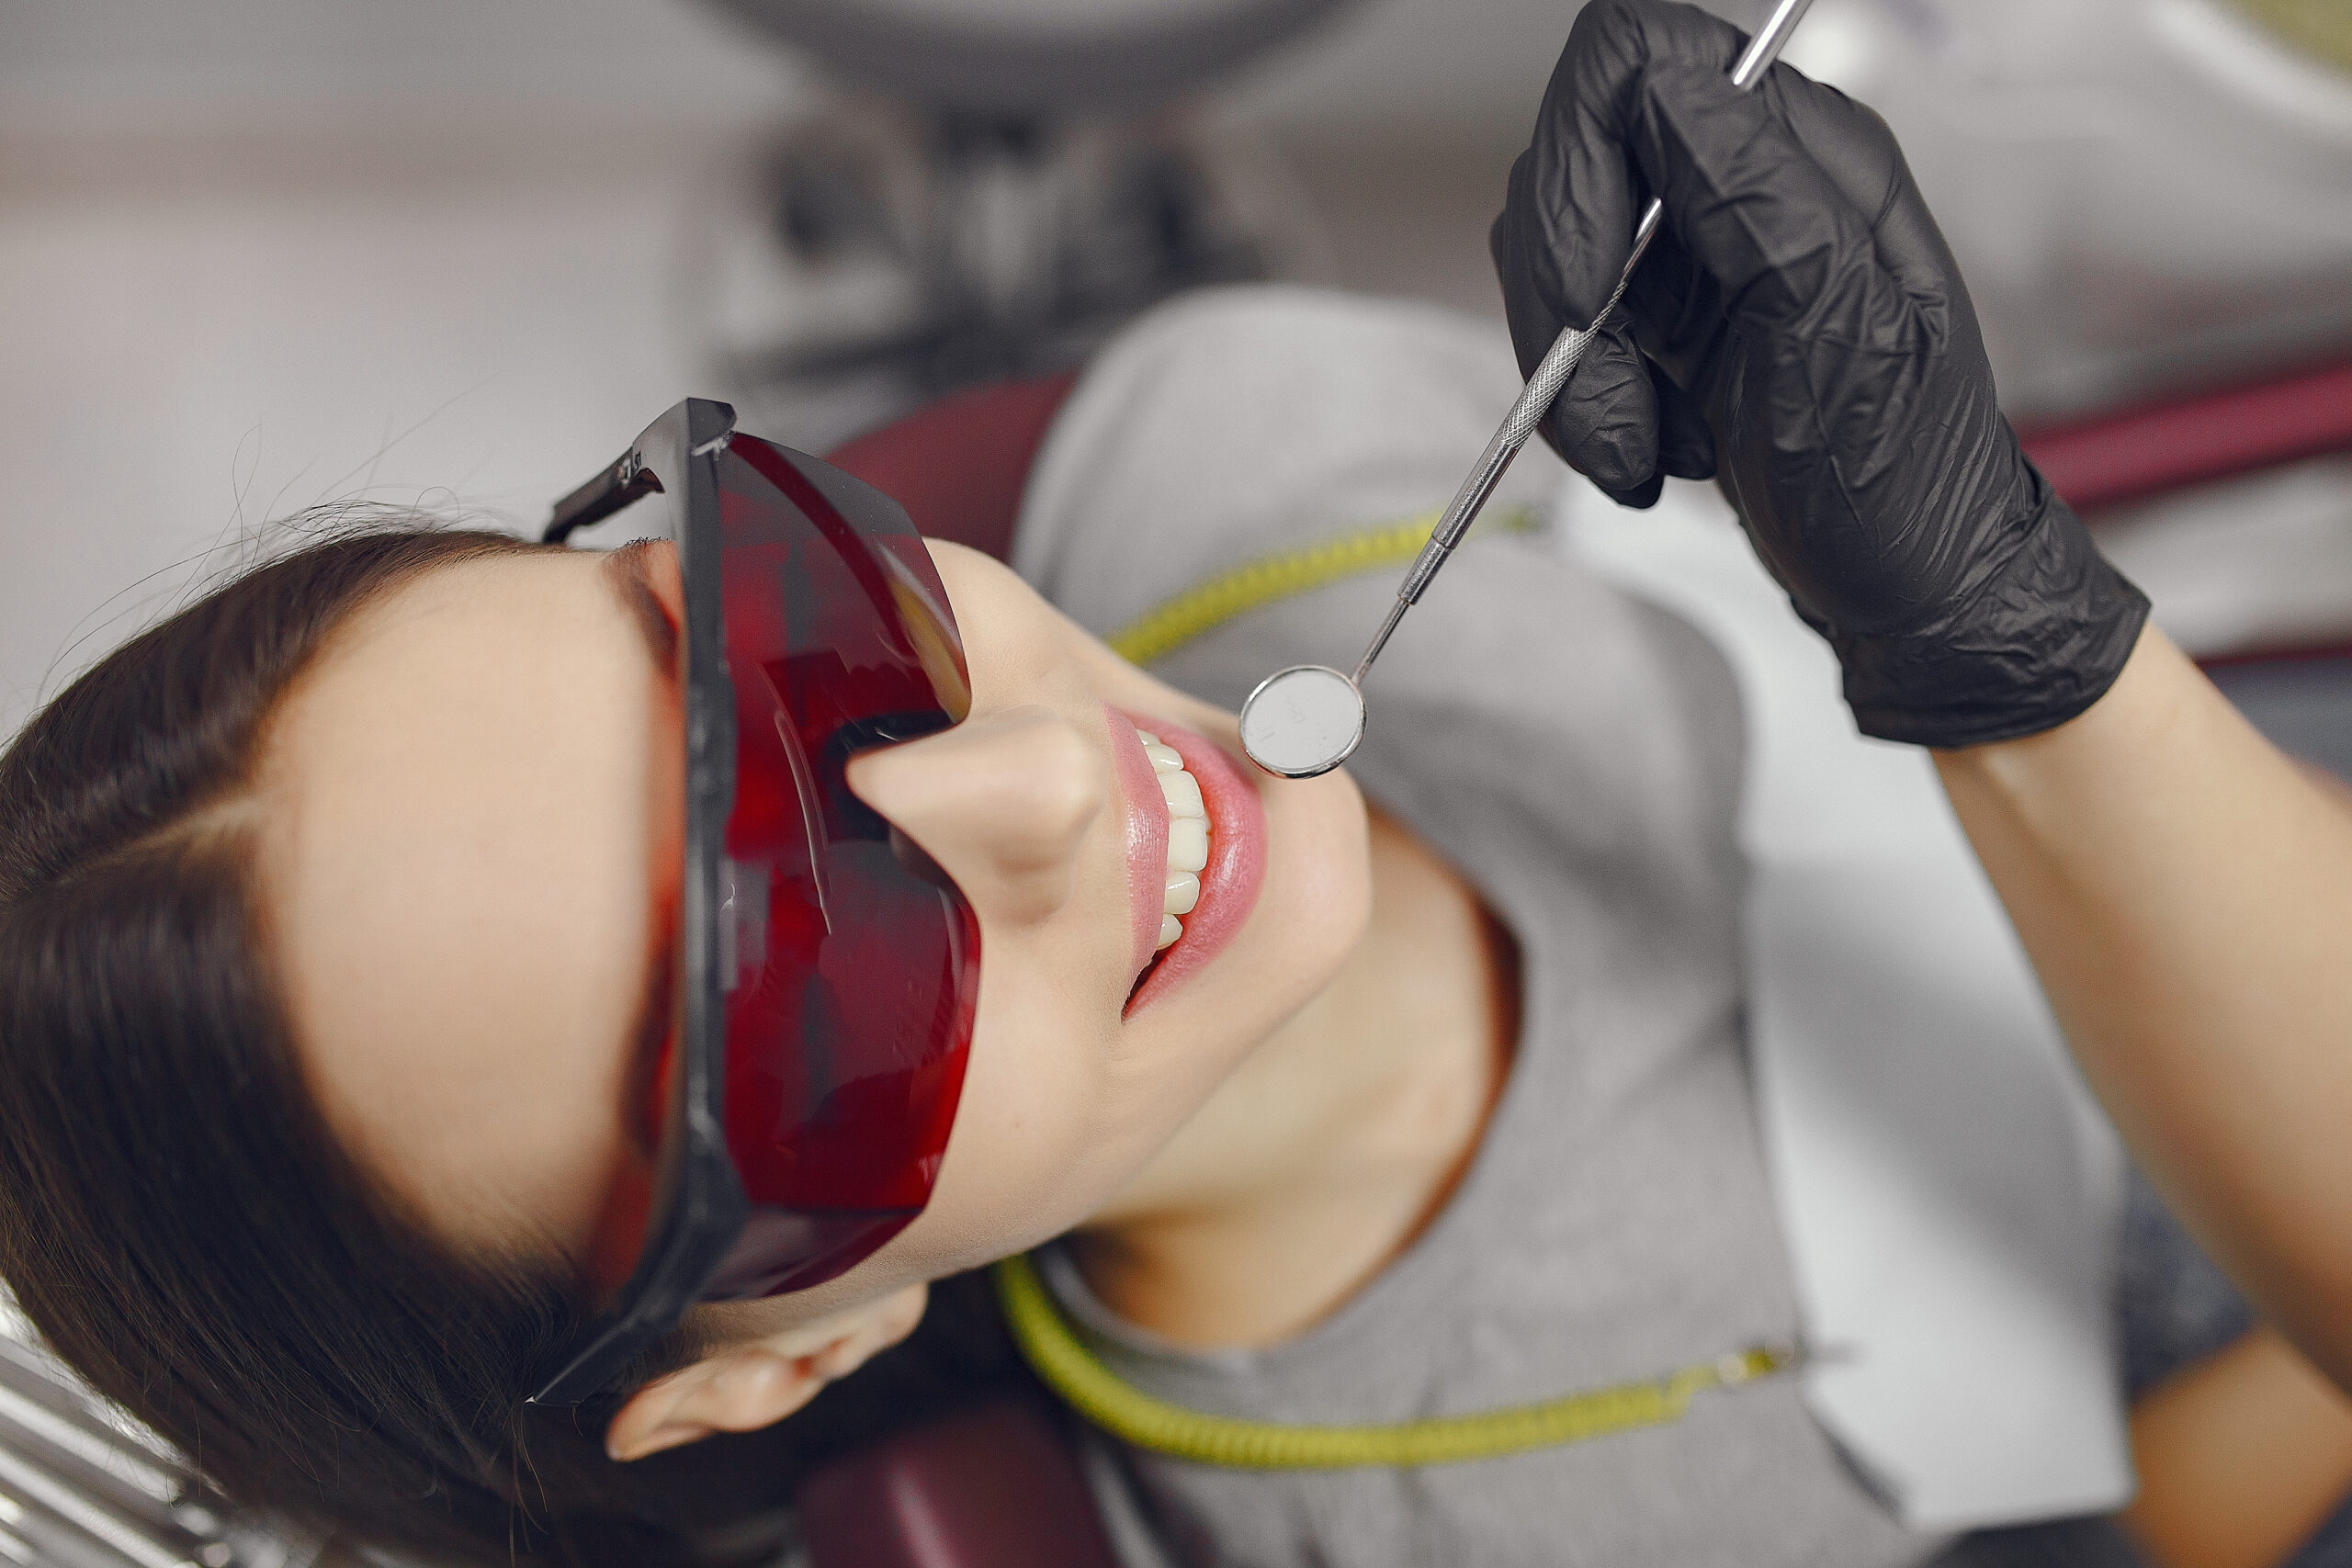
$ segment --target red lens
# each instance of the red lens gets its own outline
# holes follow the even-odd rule
[[[725,1135],[753,1213],[741,1239],[704,1294],[716,1300],[803,1289],[844,1272],[905,1226],[928,1201],[949,1135],[968,1053],[978,982],[978,931],[968,904],[932,863],[848,790],[843,769],[856,750],[945,728],[968,711],[968,679],[944,592],[922,541],[897,508],[845,475],[740,434],[718,457],[726,655],[736,697],[736,792],[722,863],[718,966],[726,998]]]

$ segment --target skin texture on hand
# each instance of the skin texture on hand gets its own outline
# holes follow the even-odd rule
[[[1626,296],[1543,427],[1560,455],[1624,504],[1650,505],[1667,476],[1715,479],[1801,615],[1834,644],[1845,671],[1847,698],[1866,734],[1930,745],[1960,746],[2029,734],[2071,718],[2098,698],[2123,665],[2144,616],[2145,599],[2099,558],[2080,524],[2027,461],[2000,410],[1966,288],[1887,128],[1871,110],[1781,64],[1744,93],[1726,77],[1744,37],[1697,8],[1651,0],[1597,0],[1579,14],[1490,239],[1520,361],[1531,370],[1564,325],[1586,326],[1614,288],[1642,209],[1655,194],[1667,216]]]
[[[2113,690],[2075,721],[2039,736],[1936,756],[1946,791],[2017,928],[2075,1056],[2126,1140],[2172,1208],[2269,1319],[2340,1386],[2352,1388],[2352,805],[2271,747],[2158,631],[2149,629]]]
[[[2272,1330],[2257,1328],[2216,1354],[2180,1371],[2149,1392],[2134,1406],[2131,1419],[2132,1451],[2142,1490],[2120,1518],[2154,1568],[2262,1568],[2287,1562],[2334,1513],[2352,1485],[2352,1403]]]

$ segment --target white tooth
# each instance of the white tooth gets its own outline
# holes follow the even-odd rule
[[[1179,771],[1157,775],[1171,817],[1206,817],[1201,790],[1195,778],[1187,772]]]
[[[1138,728],[1137,732],[1138,739],[1147,747],[1159,743],[1159,738],[1149,732],[1142,731]]]
[[[1170,824],[1167,861],[1169,870],[1197,873],[1204,869],[1208,856],[1208,839],[1207,823],[1204,818],[1172,818]]]
[[[1163,901],[1164,914],[1170,916],[1181,916],[1193,912],[1200,895],[1200,883],[1197,875],[1192,872],[1170,871],[1167,874]]]
[[[1164,950],[1182,935],[1182,928],[1179,919],[1172,914],[1163,914],[1157,943],[1156,950]]]
[[[1147,743],[1145,747],[1146,753],[1157,772],[1166,773],[1181,770],[1183,764],[1181,755],[1173,749],[1155,740]]]

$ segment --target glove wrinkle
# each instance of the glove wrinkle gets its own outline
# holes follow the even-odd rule
[[[1663,490],[1657,459],[1657,406],[1651,374],[1622,319],[1614,319],[1587,352],[1577,374],[1540,426],[1546,443],[1575,468],[1623,504],[1651,506]],[[1531,375],[1561,330],[1562,319],[1531,287],[1506,283],[1505,307],[1522,375]],[[1508,208],[1489,235],[1500,276],[1513,278],[1511,258],[1522,254],[1520,226]],[[1549,250],[1540,246],[1529,270],[1557,276]],[[1530,164],[1531,152],[1514,170],[1515,185]]]
[[[1773,121],[1766,91],[1740,95],[1721,79],[1663,67],[1651,74],[1635,152],[1645,171],[1665,189],[1682,244],[1704,261],[1734,318],[1764,331],[1809,331],[1826,286],[1861,264],[1874,248],[1857,211],[1798,142]]]
[[[1490,239],[1521,369],[1532,371],[1565,321],[1585,326],[1613,287],[1646,192],[1658,192],[1667,218],[1624,300],[1542,429],[1557,452],[1622,503],[1649,505],[1667,477],[1713,478],[1799,615],[1838,649],[1848,700],[1863,731],[1887,739],[1949,747],[2030,733],[2073,717],[2111,684],[2145,619],[2145,599],[2099,557],[2086,530],[2027,461],[2002,413],[1966,287],[1890,131],[1872,110],[1782,64],[1744,94],[1725,77],[1744,37],[1698,8],[1659,0],[1595,0],[1578,15]]]
[[[1622,324],[1611,323],[1589,345],[1575,377],[1554,405],[1549,418],[1559,438],[1554,446],[1576,451],[1579,470],[1623,504],[1653,505],[1661,487],[1656,484],[1658,408],[1648,368]],[[1628,500],[1646,490],[1645,500]],[[1595,373],[1588,381],[1587,367]]]
[[[2052,494],[2049,508],[2000,572],[1934,631],[1916,637],[1832,639],[1845,671],[1845,694],[1862,732],[1885,739],[1944,748],[1977,745],[2039,733],[2078,716],[2107,691],[2141,633],[2149,610],[2145,596],[2098,557],[2072,512]],[[1933,691],[1934,702],[1922,705],[1913,694]]]
[[[1662,475],[1685,479],[1713,479],[1716,468],[1713,438],[1698,403],[1676,383],[1663,366],[1648,359],[1649,373],[1659,412],[1658,467]]]

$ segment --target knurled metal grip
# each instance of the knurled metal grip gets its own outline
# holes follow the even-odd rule
[[[1398,596],[1404,605],[1415,604],[1467,529],[1572,375],[1604,321],[1621,300],[1634,268],[1655,233],[1663,210],[1655,199],[1645,211],[1615,288],[1589,328],[1564,327],[1529,379],[1448,508],[1400,587]],[[1383,637],[1359,668],[1368,668]]]
[[[1616,298],[1613,294],[1590,329],[1564,328],[1532,375],[1501,429],[1514,448],[1524,445],[1574,371]]]
[[[1396,628],[1405,609],[1416,604],[1486,502],[1516,456],[1538,426],[1610,314],[1619,303],[1664,217],[1662,201],[1654,197],[1643,212],[1630,251],[1611,292],[1587,328],[1564,326],[1540,362],[1400,585],[1396,601],[1357,666],[1351,681],[1359,686]],[[1731,73],[1732,85],[1745,92],[1771,66],[1811,0],[1781,0],[1742,52]]]

